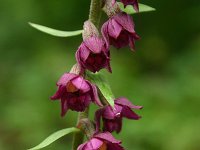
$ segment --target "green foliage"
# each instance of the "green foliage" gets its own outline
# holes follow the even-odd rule
[[[29,23],[32,27],[38,30],[51,35],[59,37],[67,37],[76,36],[82,34],[83,30],[71,31],[63,31],[54,29],[44,26],[32,23]]]
[[[104,76],[100,73],[94,73],[96,74],[88,72],[86,73],[87,75],[88,80],[89,80],[95,84],[96,84],[96,85],[99,89],[109,104],[113,107],[114,105],[114,96],[110,87]]]
[[[155,11],[156,9],[147,5],[143,4],[139,4],[139,12],[136,12],[133,7],[132,5],[125,6],[127,7],[125,9],[123,3],[119,2],[118,1],[121,10],[124,12],[126,12],[128,14],[133,14],[145,12]]]
[[[30,149],[27,150],[38,150],[43,148],[49,145],[60,138],[70,133],[80,132],[81,131],[77,128],[72,127],[72,128],[63,129],[56,132],[52,134],[43,141],[38,145]]]

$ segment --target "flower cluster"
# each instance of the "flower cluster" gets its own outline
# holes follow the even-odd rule
[[[76,53],[76,57],[77,63],[75,67],[68,73],[64,73],[57,83],[58,91],[50,98],[53,100],[60,100],[61,104],[61,116],[64,116],[69,109],[74,111],[81,112],[85,111],[89,106],[92,101],[94,103],[100,107],[95,114],[95,129],[90,138],[86,143],[81,144],[78,148],[78,150],[123,150],[123,148],[120,144],[122,142],[117,140],[112,136],[111,132],[116,131],[118,134],[122,128],[122,121],[124,117],[130,119],[138,120],[138,119],[142,118],[131,109],[141,109],[142,106],[133,105],[130,101],[123,97],[114,100],[114,106],[111,106],[107,103],[105,103],[106,99],[99,96],[101,92],[95,84],[85,78],[86,70],[90,71],[94,73],[98,72],[105,67],[109,72],[112,72],[110,64],[110,49],[109,51],[111,45],[117,48],[121,48],[129,45],[130,49],[133,50],[135,49],[135,41],[140,38],[136,33],[134,29],[134,23],[132,17],[124,12],[119,11],[118,5],[115,0],[105,0],[105,7],[113,9],[107,9],[106,13],[108,14],[109,18],[101,27],[101,36],[93,23],[87,20],[84,25],[83,40]],[[132,5],[138,11],[138,0],[121,0],[125,7],[128,5]],[[101,129],[101,119],[103,122],[103,126]]]

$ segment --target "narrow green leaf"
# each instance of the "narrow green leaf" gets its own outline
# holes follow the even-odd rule
[[[97,86],[107,101],[113,108],[114,106],[114,96],[108,83],[105,79],[105,78],[102,74],[98,73],[94,73],[96,74],[88,72],[87,73],[87,78]]]
[[[124,12],[126,12],[128,14],[133,14],[145,12],[153,11],[157,10],[155,8],[148,6],[144,4],[139,4],[139,12],[136,12],[133,7],[132,5],[125,6],[127,7],[125,9],[124,6],[121,2],[118,2],[119,5],[121,10]]]
[[[44,26],[32,23],[29,23],[32,27],[38,30],[51,35],[59,37],[67,37],[76,36],[82,34],[83,30],[71,31],[63,31],[54,29]]]
[[[81,131],[77,128],[73,127],[71,128],[63,129],[56,132],[52,134],[48,137],[42,142],[38,145],[30,149],[27,150],[38,150],[43,148],[49,145],[58,139],[70,133],[77,132]]]

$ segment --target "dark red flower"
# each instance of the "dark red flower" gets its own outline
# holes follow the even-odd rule
[[[134,50],[135,46],[135,40],[139,39],[139,37],[136,33],[134,29],[134,23],[131,16],[125,13],[121,13],[118,13],[112,17],[106,22],[103,25],[101,31],[104,38],[106,42],[107,47],[109,47],[109,45],[112,45],[117,48],[121,48],[125,46],[129,45],[132,50]]]
[[[110,63],[110,56],[108,48],[107,49],[105,43],[102,38],[96,37],[91,37],[83,41],[76,53],[76,57],[77,61],[79,64],[83,69],[87,69],[95,73],[96,72],[103,68],[107,68],[108,71],[111,72]]]
[[[119,98],[115,100],[115,104],[113,109],[110,105],[104,107],[104,108],[99,109],[96,113],[95,117],[96,121],[96,128],[98,132],[100,127],[100,121],[102,116],[103,122],[103,130],[106,131],[112,132],[115,131],[118,133],[121,131],[122,125],[122,118],[125,117],[129,119],[132,119],[137,120],[141,118],[140,116],[139,116],[133,111],[130,109],[140,109],[143,107],[141,106],[136,106],[134,105],[129,101],[125,98]]]
[[[113,137],[111,133],[107,132],[103,132],[105,133],[99,133],[95,135],[88,141],[80,145],[77,150],[124,150],[124,148],[120,145],[121,143],[121,141],[117,140]]]
[[[62,112],[61,115],[64,116],[68,109],[74,110],[77,111],[84,111],[86,107],[88,107],[90,103],[91,102],[95,102],[97,105],[102,106],[97,94],[97,90],[95,86],[88,81],[84,79],[80,76],[72,73],[65,73],[59,80],[57,83],[58,89],[54,96],[51,97],[52,100],[55,100],[60,99],[61,101],[61,108]]]

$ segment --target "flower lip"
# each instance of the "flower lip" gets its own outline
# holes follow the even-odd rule
[[[74,84],[70,81],[70,82],[67,83],[66,88],[67,92],[73,93],[78,91],[78,90]]]
[[[107,150],[107,145],[104,141],[103,143],[99,149],[100,150]]]

